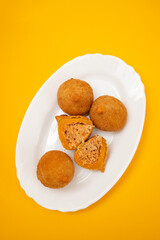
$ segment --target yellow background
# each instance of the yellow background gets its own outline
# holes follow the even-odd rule
[[[0,239],[14,240],[27,239],[117,239],[160,239],[160,148],[159,144],[160,128],[160,108],[159,104],[160,78],[160,0],[149,0],[89,1],[64,0],[26,1],[9,1],[1,1],[0,14],[1,33],[0,42],[1,91],[0,95],[1,111],[1,145],[0,174]],[[73,213],[63,213],[42,208],[26,195],[20,186],[16,176],[15,159],[15,149],[18,132],[24,115],[33,97],[44,82],[62,65],[73,58],[88,53],[100,53],[114,55],[122,59],[134,67],[141,77],[144,84],[147,98],[147,108],[144,129],[138,149],[126,172],[116,185],[99,201],[86,209]]]

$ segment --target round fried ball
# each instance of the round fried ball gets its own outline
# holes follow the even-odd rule
[[[90,110],[90,117],[94,124],[97,128],[106,131],[116,131],[121,130],[124,126],[126,122],[127,118],[127,112],[126,108],[122,102],[116,98],[111,96],[106,95],[98,98],[94,101]]]
[[[87,82],[77,79],[70,78],[72,79],[66,81],[59,87],[57,95],[57,99],[59,107],[66,113],[70,115],[83,115],[89,112],[91,106],[93,102],[93,91],[91,87]]]
[[[41,182],[44,186],[51,188],[61,188],[67,185],[72,179],[74,175],[74,166],[72,161],[70,157],[65,153],[61,151],[49,151],[42,156],[38,164],[37,169],[37,177]]]

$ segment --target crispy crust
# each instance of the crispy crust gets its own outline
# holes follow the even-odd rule
[[[93,91],[91,87],[87,82],[77,79],[76,79],[71,78],[71,79],[66,81],[62,84],[60,86],[57,93],[57,99],[59,107],[66,113],[70,115],[83,115],[89,112],[91,106],[93,102]]]
[[[74,166],[72,161],[70,157],[65,153],[61,151],[49,151],[42,156],[37,166],[37,177],[41,182],[44,186],[51,188],[61,188],[67,185],[72,179],[74,175]]]
[[[121,130],[124,126],[126,122],[127,118],[127,112],[126,108],[122,102],[114,97],[105,95],[98,98],[94,101],[90,110],[90,118],[93,122],[95,126],[99,129],[106,131],[116,131]]]
[[[56,119],[58,123],[58,132],[60,140],[64,148],[68,150],[73,150],[77,148],[79,144],[85,141],[90,135],[93,129],[93,124],[91,120],[83,116],[72,116],[63,115],[59,116],[56,116]]]
[[[95,136],[91,138],[86,142],[79,145],[74,155],[75,162],[82,167],[85,168],[92,170],[98,170],[102,172],[106,171],[105,170],[105,164],[106,162],[108,149],[106,141],[103,137],[96,135]],[[97,154],[95,159],[94,156],[95,156],[94,147],[95,143],[97,143]],[[91,147],[88,146],[90,145]]]

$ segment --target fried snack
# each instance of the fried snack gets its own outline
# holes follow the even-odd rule
[[[58,132],[60,140],[64,148],[68,150],[72,150],[76,149],[78,145],[86,140],[90,135],[93,129],[93,124],[91,120],[86,117],[82,116],[72,116],[62,115],[60,116],[56,116],[56,119],[58,123]]]
[[[94,125],[99,129],[106,131],[116,131],[121,130],[124,126],[126,122],[127,118],[127,112],[126,108],[122,102],[114,97],[105,95],[98,98],[94,101],[90,110],[90,118],[93,122]]]
[[[87,82],[77,79],[70,78],[72,79],[66,81],[59,87],[57,95],[57,99],[59,107],[66,113],[70,115],[83,115],[89,112],[91,106],[93,102],[93,91],[91,87]]]
[[[106,141],[103,137],[96,135],[95,136],[91,138],[86,142],[83,143],[79,145],[74,155],[75,162],[82,167],[85,168],[92,170],[98,170],[102,172],[104,172],[105,168],[105,164],[107,156],[107,152],[108,150]]]
[[[74,166],[72,161],[70,157],[65,153],[61,151],[49,151],[42,156],[38,164],[37,169],[37,177],[41,182],[44,186],[51,188],[61,188],[67,185],[72,179],[74,175]]]

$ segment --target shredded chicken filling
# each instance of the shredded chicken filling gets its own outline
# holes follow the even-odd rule
[[[72,124],[67,124],[66,127],[65,132],[64,132],[66,136],[66,139],[70,147],[72,147],[76,148],[80,143],[84,142],[84,140],[86,137],[87,135],[88,137],[92,128],[93,127],[89,125],[84,123],[70,123]]]
[[[100,155],[102,148],[102,138],[101,136],[97,136],[92,138],[87,142],[86,142],[84,146],[80,147],[79,152],[79,156],[81,160],[82,160],[84,165],[87,164],[93,164],[97,162],[100,156]]]

